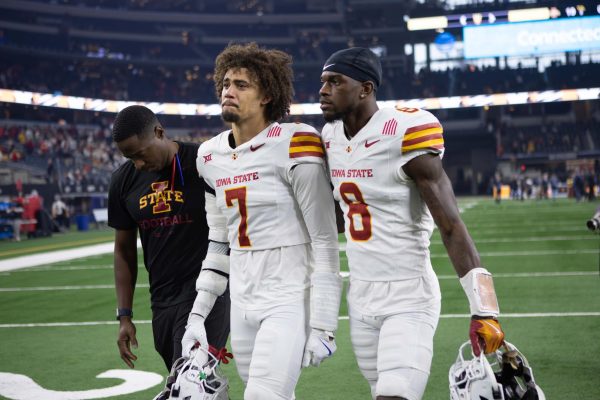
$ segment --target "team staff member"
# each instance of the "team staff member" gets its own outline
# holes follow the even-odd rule
[[[421,400],[428,380],[433,351],[433,339],[440,313],[441,296],[438,281],[431,265],[429,248],[434,222],[438,226],[444,244],[469,301],[472,318],[470,332],[474,353],[491,353],[501,345],[504,335],[496,318],[499,312],[491,274],[483,267],[474,244],[459,214],[451,184],[442,167],[441,159],[444,149],[443,130],[438,120],[429,112],[415,108],[379,109],[376,100],[376,92],[381,80],[381,67],[378,57],[367,48],[352,48],[333,53],[325,63],[321,77],[320,102],[326,123],[322,133],[335,198],[339,201],[345,216],[348,261],[350,272],[348,303],[351,339],[360,369],[371,386],[373,397],[379,400]]]
[[[189,314],[196,296],[195,283],[208,247],[208,229],[204,208],[204,181],[198,177],[195,164],[198,145],[169,140],[155,114],[145,106],[133,105],[119,112],[114,122],[113,138],[118,148],[129,160],[113,173],[109,189],[108,224],[115,229],[114,267],[118,309],[117,314],[120,324],[117,343],[121,357],[131,369],[136,358],[130,347],[137,347],[136,329],[132,319],[132,306],[138,270],[136,241],[139,232],[143,250],[144,262],[149,274],[154,344],[169,370],[173,362],[181,356],[181,342]],[[218,348],[224,347],[229,333],[229,294],[225,293],[218,298],[206,322],[209,343]]]

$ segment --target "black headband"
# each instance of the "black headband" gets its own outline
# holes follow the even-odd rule
[[[331,55],[324,64],[323,71],[337,72],[347,76],[360,82],[370,81],[374,82],[376,88],[381,84],[382,69],[379,59],[371,50],[364,48],[354,47],[338,51]]]

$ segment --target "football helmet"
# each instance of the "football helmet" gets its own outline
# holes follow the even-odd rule
[[[212,348],[208,351],[200,346],[192,350],[189,358],[183,357],[176,360],[172,367],[170,374],[167,378],[164,390],[155,397],[154,400],[169,400],[173,399],[188,400],[228,400],[228,381],[219,368],[220,360],[219,353]],[[200,365],[201,360],[208,358],[208,361],[202,365]]]
[[[461,345],[456,361],[450,368],[449,374],[450,400],[545,400],[545,396],[540,387],[536,385],[533,376],[532,370],[523,354],[513,345],[505,341],[503,346],[497,351],[486,356],[482,353],[478,356],[473,355],[470,341]],[[464,353],[469,349],[472,357],[466,360]]]

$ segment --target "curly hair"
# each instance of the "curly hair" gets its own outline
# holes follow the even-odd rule
[[[288,115],[294,92],[293,83],[292,56],[280,50],[260,48],[256,43],[252,42],[244,45],[238,44],[230,44],[216,57],[214,76],[215,87],[217,98],[221,100],[224,76],[229,69],[246,68],[249,72],[251,79],[257,82],[262,93],[272,100],[265,107],[265,118],[269,121],[277,121]]]

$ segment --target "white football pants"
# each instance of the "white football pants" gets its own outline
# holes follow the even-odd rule
[[[267,310],[245,311],[231,304],[231,344],[238,373],[246,385],[244,396],[244,400],[291,400],[294,395],[294,390],[300,375],[304,348],[307,338],[307,321],[306,304],[303,300],[295,303],[277,306]]]
[[[429,375],[433,353],[433,339],[440,313],[440,301],[435,301],[428,306],[407,312],[383,316],[372,316],[364,315],[354,310],[349,306],[350,334],[354,351],[360,370],[371,386],[372,395],[374,399],[379,395],[384,396],[396,396],[403,397],[409,400],[420,400],[424,393]]]

